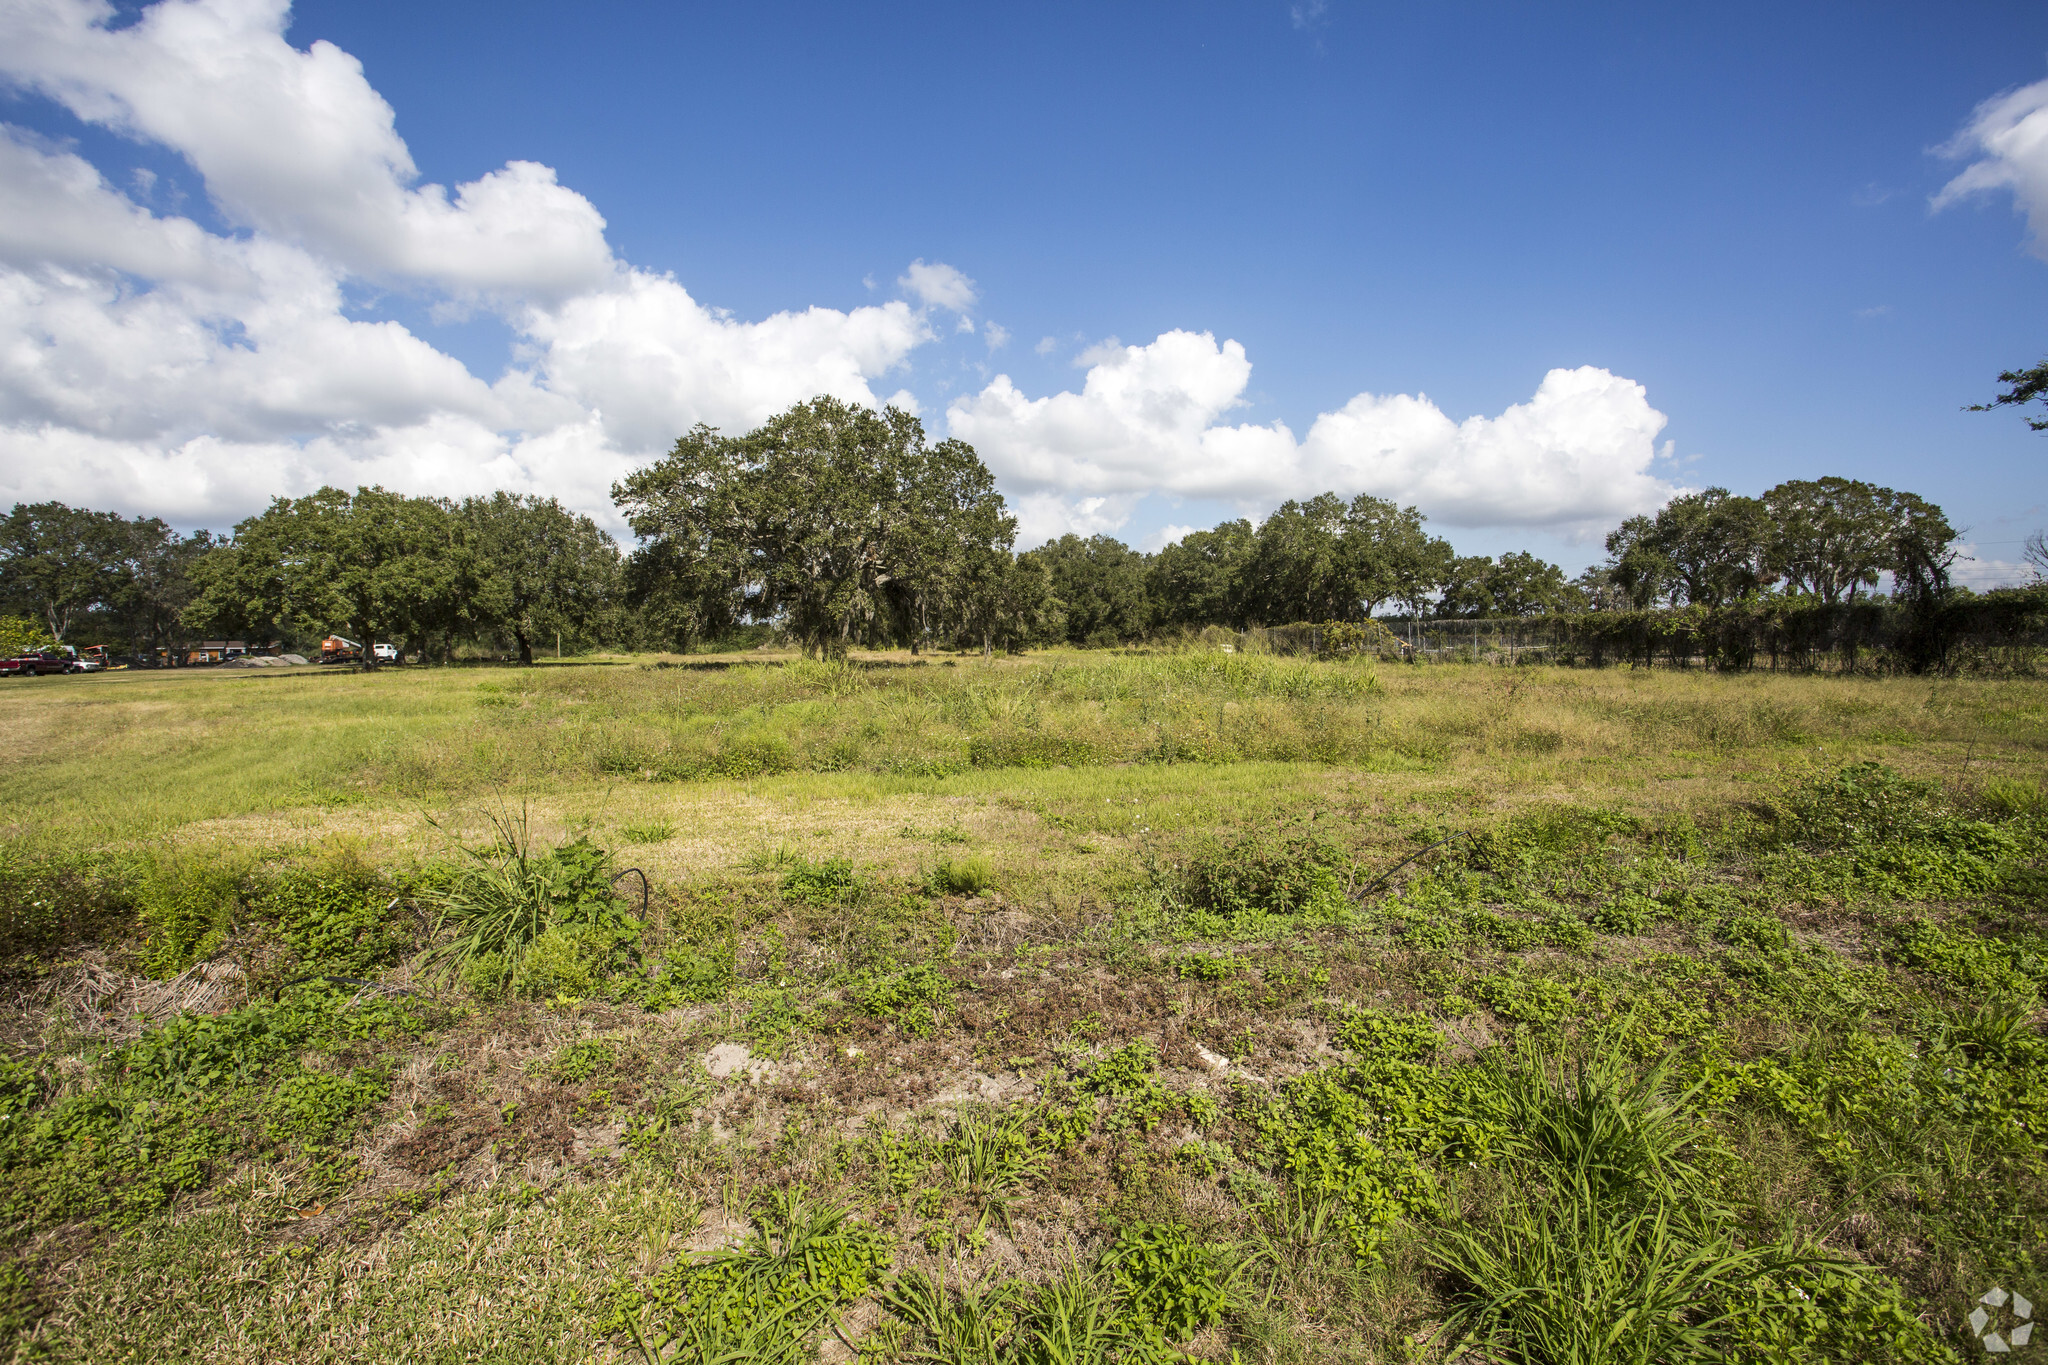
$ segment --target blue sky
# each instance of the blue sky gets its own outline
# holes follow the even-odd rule
[[[1304,4],[563,6],[363,3],[169,5],[111,20],[69,0],[38,0],[4,57],[17,182],[92,201],[66,243],[0,233],[47,352],[29,373],[0,373],[0,496],[53,496],[221,525],[275,493],[355,479],[440,493],[527,486],[602,513],[604,485],[696,418],[732,427],[814,390],[916,402],[929,427],[977,440],[1035,535],[1106,528],[1139,545],[1327,485],[1414,500],[1465,551],[1532,546],[1574,568],[1598,556],[1598,529],[1681,488],[1841,473],[1923,492],[1968,528],[1986,575],[2048,518],[2048,443],[2011,413],[1965,414],[2004,370],[2048,355],[2048,267],[2021,211],[2048,181],[2048,144],[2016,143],[2007,180],[1933,211],[1932,196],[1985,153],[1982,141],[1940,154],[1986,100],[2048,79],[2048,8],[2035,5],[1724,7]],[[467,228],[414,203],[424,185],[468,186],[517,161],[551,168],[557,183],[452,206]],[[207,239],[178,258],[117,242],[115,227],[169,239],[183,219]],[[539,213],[561,230],[521,259],[517,227]],[[0,206],[0,221],[50,212],[25,193]],[[784,313],[801,337],[744,331]],[[248,255],[269,244],[294,259],[274,268]]]

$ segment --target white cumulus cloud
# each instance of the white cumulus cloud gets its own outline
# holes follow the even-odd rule
[[[976,445],[1001,480],[1026,494],[1025,530],[1049,535],[1100,523],[1148,492],[1229,501],[1254,511],[1328,489],[1392,498],[1451,525],[1529,525],[1578,533],[1660,505],[1677,490],[1650,472],[1665,417],[1650,406],[1643,386],[1596,367],[1551,370],[1530,399],[1494,416],[1454,421],[1423,396],[1359,394],[1338,410],[1321,414],[1299,440],[1285,423],[1229,425],[1225,415],[1242,405],[1252,366],[1241,344],[1208,334],[1172,330],[1145,346],[1098,346],[1080,391],[1028,398],[1007,375],[999,375],[978,394],[957,399],[948,410],[949,432]]]
[[[1954,159],[1975,158],[1933,198],[1932,207],[1937,211],[1975,193],[2009,189],[2017,206],[2028,218],[2033,253],[2048,260],[2048,79],[1991,98],[1978,106],[1967,124],[1941,151]]]
[[[921,258],[913,261],[897,284],[916,297],[924,306],[944,308],[955,312],[966,313],[976,303],[978,296],[974,281],[952,266],[942,263],[927,263]],[[963,320],[963,330],[972,330],[972,325]]]

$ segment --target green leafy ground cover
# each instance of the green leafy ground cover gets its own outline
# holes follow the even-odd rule
[[[8,1247],[0,1324],[17,1359],[1142,1361],[1150,1360],[1933,1361],[1975,1358],[1965,1315],[1994,1283],[2046,1302],[2048,1075],[2041,992],[2048,979],[2048,798],[2037,781],[2041,703],[2005,685],[1956,704],[2018,719],[1957,762],[1923,762],[1893,739],[1822,753],[1761,728],[1693,761],[1724,780],[1653,802],[1625,783],[1562,790],[1555,749],[1520,757],[1514,678],[1458,681],[1511,719],[1437,714],[1490,735],[1397,791],[1341,806],[1314,770],[1289,770],[1302,791],[1175,815],[1168,786],[1105,799],[1079,769],[1026,770],[1009,793],[1028,820],[862,815],[852,846],[791,835],[684,874],[657,870],[646,906],[625,866],[689,827],[641,809],[562,831],[504,807],[463,843],[12,840],[0,853],[12,1013],[0,1075],[0,1199]],[[1927,703],[1825,683],[1774,702],[1806,728],[1853,700],[1886,726]],[[118,1017],[125,1003],[232,966],[236,993],[139,1028]],[[1633,746],[1658,746],[1674,694],[1651,679]],[[1561,735],[1591,723],[1554,700],[1544,720]],[[1070,884],[1033,874],[1049,850],[1071,859]],[[1584,708],[1607,715],[1627,697],[1594,689]]]

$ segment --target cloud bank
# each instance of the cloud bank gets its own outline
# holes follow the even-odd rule
[[[917,258],[897,280],[903,298],[849,310],[813,307],[747,322],[698,302],[679,281],[618,259],[597,208],[537,162],[515,161],[455,187],[423,182],[390,108],[352,56],[326,42],[293,48],[283,0],[163,0],[124,24],[103,0],[13,0],[0,8],[0,82],[58,103],[81,121],[181,157],[203,182],[214,223],[152,207],[152,176],[122,188],[76,150],[0,125],[0,502],[51,498],[219,526],[260,508],[270,495],[359,482],[448,496],[499,488],[549,493],[612,524],[608,485],[699,421],[739,430],[814,394],[917,408],[902,382],[918,348],[972,332],[990,355],[1010,339],[1003,326],[971,317],[977,285],[953,265]],[[1530,399],[1496,416],[1454,421],[1423,397],[1359,395],[1297,436],[1283,423],[1233,423],[1252,369],[1242,345],[1204,333],[1171,330],[1147,345],[1098,347],[1079,391],[1029,398],[1004,374],[945,410],[947,431],[977,444],[1018,506],[1026,537],[1121,528],[1146,495],[1224,499],[1252,512],[1325,488],[1395,497],[1454,525],[1594,526],[1660,504],[1673,490],[1649,472],[1663,418],[1639,385],[1600,369],[1552,370]],[[368,316],[356,301],[372,290],[396,291],[445,312],[483,311],[502,319],[516,338],[512,363],[487,379],[396,321]]]
[[[1041,535],[1114,529],[1147,492],[1233,502],[1252,512],[1327,489],[1367,493],[1422,507],[1430,516],[1456,526],[1544,526],[1572,532],[1592,529],[1661,505],[1675,490],[1650,472],[1666,417],[1650,406],[1643,386],[1595,367],[1550,370],[1531,399],[1494,416],[1454,422],[1424,396],[1359,394],[1339,410],[1318,415],[1301,439],[1283,423],[1228,425],[1224,414],[1242,405],[1252,369],[1242,345],[1203,333],[1172,331],[1143,346],[1098,347],[1080,392],[1027,399],[1006,375],[998,375],[980,394],[955,400],[947,412],[950,431],[976,445],[1006,487],[1017,491],[1025,530]]]

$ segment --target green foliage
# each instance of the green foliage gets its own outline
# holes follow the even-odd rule
[[[45,625],[31,617],[21,616],[0,616],[0,658],[12,658],[25,653],[52,647],[56,643]]]
[[[587,994],[608,971],[628,961],[643,929],[613,888],[610,855],[582,838],[540,854],[533,851],[521,819],[499,821],[495,845],[467,851],[468,858],[423,895],[437,911],[434,945],[425,954],[426,963],[445,977],[461,977],[477,987],[507,983],[530,993]]]
[[[268,510],[237,525],[233,540],[213,549],[192,571],[199,592],[185,613],[186,624],[205,631],[269,633],[288,623],[308,635],[345,631],[368,651],[370,644],[420,636],[453,624],[461,610],[463,558],[451,512],[443,502],[366,486],[353,493],[325,487],[301,499],[276,498]]]
[[[643,1289],[624,1294],[615,1311],[615,1329],[628,1336],[648,1365],[725,1365],[740,1361],[787,1365],[810,1358],[813,1338],[831,1320],[834,1310],[871,1292],[891,1262],[887,1242],[876,1229],[851,1219],[844,1208],[809,1199],[801,1187],[772,1194],[753,1217],[749,1236],[737,1248],[678,1263],[652,1278]]]
[[[521,663],[533,664],[535,644],[561,639],[579,649],[602,631],[619,595],[621,567],[617,545],[588,516],[568,512],[555,499],[502,492],[464,499],[454,519],[463,536],[460,594],[465,625],[515,645]]]
[[[816,1027],[820,1020],[817,1012],[803,1004],[794,991],[771,989],[751,991],[752,1002],[745,1021],[747,1035],[770,1054],[779,1054],[796,1034]]]
[[[1176,1099],[1159,1081],[1156,1072],[1158,1055],[1152,1044],[1138,1040],[1108,1052],[1087,1066],[1077,1085],[1083,1094],[1107,1099],[1114,1104],[1105,1122],[1111,1129],[1134,1125],[1142,1132],[1148,1132],[1178,1104]]]
[[[362,977],[397,960],[410,944],[410,933],[390,903],[389,888],[371,869],[358,863],[337,862],[318,866],[287,868],[261,884],[251,898],[251,912],[272,922],[289,951],[292,975],[320,973]]]
[[[1580,999],[1570,983],[1553,978],[1533,975],[1521,970],[1518,963],[1514,969],[1477,978],[1467,989],[1502,1017],[1538,1036],[1554,1037],[1581,1014]]]
[[[814,863],[803,861],[785,875],[781,883],[782,895],[790,901],[820,907],[842,903],[858,895],[862,885],[851,859],[829,859]]]
[[[1933,783],[1908,779],[1877,763],[1853,764],[1795,787],[1785,798],[1786,818],[1758,834],[1758,842],[1770,851],[1763,861],[1767,877],[1808,899],[1944,900],[1978,895],[1992,888],[2022,851],[2026,841],[2002,825],[1968,817]]]
[[[1591,917],[1593,925],[1604,932],[1619,935],[1638,935],[1663,916],[1664,907],[1647,897],[1630,893],[1625,893],[1595,908]]]
[[[902,1358],[931,1365],[979,1365],[999,1359],[999,1348],[1017,1324],[1018,1311],[1025,1296],[1022,1286],[1012,1281],[998,1284],[948,1284],[942,1271],[937,1279],[911,1270],[886,1287],[881,1297],[882,1306],[914,1334]]]
[[[1427,1162],[1483,1158],[1496,1135],[1494,1125],[1464,1102],[1471,1071],[1435,1065],[1440,1039],[1427,1019],[1405,1014],[1359,1013],[1340,1026],[1338,1043],[1357,1058],[1350,1064],[1320,1068],[1287,1082],[1274,1099],[1252,1105],[1246,1116],[1255,1132],[1255,1153],[1268,1169],[1287,1178],[1303,1195],[1335,1202],[1337,1226],[1357,1257],[1370,1257],[1394,1221],[1435,1208],[1437,1193]]]
[[[959,1120],[941,1152],[941,1160],[950,1178],[977,1210],[977,1221],[993,1211],[1006,1229],[1011,1227],[1009,1196],[1024,1182],[1042,1175],[1050,1162],[1047,1153],[1029,1139],[1025,1115],[975,1114]]]
[[[941,860],[927,877],[927,887],[936,895],[976,896],[989,891],[994,885],[993,870],[986,859],[978,857]]]
[[[388,1089],[383,1066],[344,1064],[349,1046],[419,1034],[424,1024],[408,1007],[385,1000],[366,1001],[351,1009],[337,1008],[348,997],[305,988],[280,1003],[251,1005],[216,1016],[186,1015],[100,1057],[83,1081],[53,1095],[33,1089],[16,1073],[11,1115],[0,1129],[0,1204],[8,1218],[31,1227],[73,1218],[127,1224],[206,1184],[224,1159],[275,1151],[327,1158],[351,1135],[360,1116],[383,1099]]]
[[[1864,1271],[1820,1262],[1761,1274],[1729,1295],[1730,1317],[1722,1327],[1724,1358],[1742,1365],[1803,1365],[1807,1362],[1869,1362],[1886,1365],[1960,1365],[1959,1358],[1918,1315],[1896,1283]]]
[[[1192,953],[1178,959],[1175,965],[1180,979],[1217,983],[1241,975],[1246,969],[1246,963],[1233,953]]]
[[[560,1080],[572,1083],[581,1083],[610,1070],[618,1060],[617,1049],[606,1040],[595,1038],[588,1038],[569,1045],[558,1051],[546,1068],[548,1074]]]
[[[247,857],[221,857],[211,854],[165,852],[146,857],[134,881],[138,920],[143,938],[139,953],[145,972],[156,977],[172,977],[217,949],[236,917],[248,888],[250,869]]]
[[[382,1068],[360,1068],[342,1072],[299,1072],[280,1081],[264,1105],[266,1120],[263,1137],[278,1145],[296,1144],[310,1149],[331,1149],[352,1133],[357,1117],[389,1096],[388,1080]]]
[[[18,1122],[36,1108],[43,1098],[48,1082],[43,1069],[35,1060],[0,1058],[0,1143],[13,1133]]]
[[[940,1018],[951,1006],[955,983],[930,964],[920,964],[903,971],[859,983],[851,991],[862,1011],[872,1017],[889,1020],[905,1033],[917,1037],[929,1036]]]
[[[0,845],[0,958],[46,958],[76,943],[117,941],[130,933],[135,915],[134,881],[128,869],[103,856],[82,856],[5,843]]]
[[[1490,1069],[1474,1098],[1504,1121],[1495,1159],[1503,1164],[1505,1199],[1482,1222],[1440,1229],[1432,1256],[1457,1288],[1449,1321],[1454,1341],[1474,1350],[1552,1365],[1691,1360],[1946,1359],[1936,1339],[1901,1308],[1896,1290],[1863,1268],[1804,1245],[1744,1240],[1732,1212],[1715,1201],[1694,1156],[1707,1140],[1685,1098],[1665,1095],[1663,1068],[1638,1076],[1612,1054],[1568,1064],[1536,1056]],[[1811,1347],[1842,1349],[1843,1355],[1800,1353]],[[1879,1348],[1896,1341],[1902,1355]]]
[[[1189,929],[1201,936],[1255,937],[1280,930],[1295,916],[1311,923],[1340,922],[1351,908],[1344,887],[1353,862],[1342,849],[1309,831],[1280,836],[1250,833],[1198,853],[1187,865],[1177,894],[1189,913]]]
[[[2029,952],[2019,946],[1957,926],[1942,926],[1917,917],[1898,927],[1895,937],[1898,959],[1933,976],[1955,989],[1980,998],[2033,1001],[2043,979],[2048,979],[2048,965],[2038,952]]]
[[[1015,527],[986,467],[963,441],[928,443],[918,419],[892,407],[878,413],[822,396],[777,415],[744,436],[726,437],[702,425],[682,437],[663,460],[629,475],[612,493],[642,543],[628,570],[637,596],[657,610],[680,640],[722,633],[744,619],[779,619],[807,653],[840,654],[869,635],[915,640],[989,630],[999,610]]]
[[[1181,1341],[1220,1321],[1227,1305],[1230,1276],[1223,1248],[1197,1241],[1181,1223],[1137,1223],[1125,1226],[1106,1259],[1131,1310],[1159,1328],[1168,1340]]]
[[[1942,842],[1955,833],[1956,823],[1933,783],[1908,779],[1878,763],[1864,762],[1849,765],[1831,775],[1816,778],[1791,792],[1786,801],[1799,841],[1817,850],[1864,847],[1907,842]]]
[[[525,999],[583,999],[595,994],[615,965],[622,965],[620,935],[615,928],[591,922],[551,925],[522,948],[508,982],[512,993]]]
[[[1504,876],[1554,870],[1565,860],[1603,848],[1610,840],[1641,835],[1645,830],[1640,819],[1619,812],[1563,805],[1547,805],[1517,816],[1492,829],[1474,833],[1465,843],[1465,859],[1471,867]]]
[[[1088,1268],[1071,1261],[1049,1280],[1034,1289],[1014,1337],[1014,1351],[1021,1365],[1165,1365],[1175,1355],[1164,1342],[1159,1327],[1144,1315],[1133,1311],[1122,1297],[1112,1269],[1100,1260]]]
[[[1511,1063],[1496,1057],[1478,1077],[1472,1099],[1502,1133],[1496,1149],[1543,1171],[1563,1174],[1604,1200],[1626,1202],[1648,1191],[1687,1189],[1695,1176],[1692,1160],[1702,1136],[1688,1109],[1694,1094],[1667,1095],[1668,1065],[1663,1063],[1638,1076],[1617,1053],[1565,1060],[1533,1052]]]
[[[636,1001],[650,1010],[681,1003],[706,1002],[723,999],[734,981],[734,956],[730,942],[712,945],[672,944],[664,953],[651,976],[626,978],[614,981],[614,998]]]
[[[1146,593],[1146,557],[1107,534],[1085,538],[1070,532],[1018,557],[1021,562],[1046,572],[1052,592],[1062,606],[1066,640],[1076,646],[1109,647],[1144,635],[1151,623],[1151,606]]]
[[[1230,1148],[1219,1142],[1207,1139],[1192,1139],[1175,1148],[1174,1159],[1176,1166],[1199,1178],[1213,1177],[1231,1163],[1233,1153]]]

